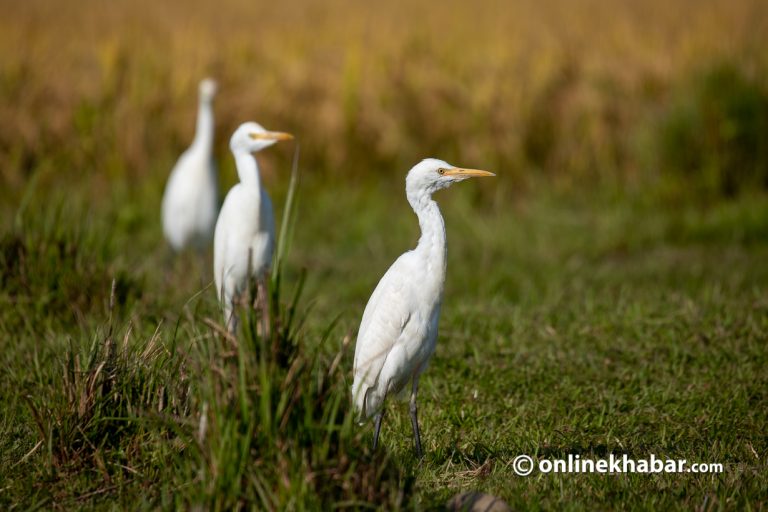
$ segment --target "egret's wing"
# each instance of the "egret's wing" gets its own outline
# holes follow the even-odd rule
[[[216,162],[212,159],[208,159],[204,164],[204,168],[200,171],[205,178],[195,192],[197,221],[196,228],[203,239],[199,242],[201,247],[209,242],[217,220],[220,204]]]
[[[184,235],[182,232],[187,221],[186,215],[190,214],[188,203],[185,199],[189,196],[189,186],[188,173],[186,169],[189,165],[188,153],[184,152],[177,161],[170,174],[163,195],[161,208],[164,233],[175,249],[182,249]]]
[[[378,283],[365,309],[357,339],[354,363],[355,399],[361,409],[363,399],[367,389],[376,386],[378,378],[389,354],[399,339],[410,317],[411,305],[411,288],[412,276],[410,270],[409,253],[405,253],[393,264]]]
[[[406,265],[402,265],[399,258],[388,270],[380,280],[366,305],[358,333],[358,340],[367,339],[372,325],[376,325],[376,333],[383,334],[389,330],[385,327],[393,328],[400,325],[399,320],[404,320],[407,315],[407,299],[405,292],[408,276],[405,270]],[[391,334],[396,334],[392,340],[393,345],[401,331],[393,330]],[[356,349],[356,361],[358,351],[362,349],[359,342]],[[380,329],[385,326],[384,332]]]
[[[223,203],[219,213],[215,228],[214,239],[214,277],[216,284],[217,298],[222,301],[222,288],[224,285],[225,269],[227,264],[229,249],[228,245],[229,233],[229,224],[228,220],[232,215],[231,209],[232,203],[231,198],[233,191],[231,189]]]

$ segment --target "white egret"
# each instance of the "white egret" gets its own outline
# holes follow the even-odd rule
[[[217,89],[216,82],[211,79],[203,79],[199,86],[199,103],[195,136],[192,144],[179,158],[171,173],[166,186],[162,202],[162,220],[164,235],[174,250],[179,251],[192,246],[202,252],[210,242],[216,221],[218,209],[218,188],[217,173],[213,158],[214,124],[212,103]]]
[[[274,216],[270,197],[261,184],[258,166],[253,154],[279,141],[294,139],[289,133],[267,131],[256,122],[248,122],[241,125],[231,137],[230,148],[234,156],[240,182],[228,192],[216,223],[214,239],[214,275],[217,294],[220,299],[229,331],[234,332],[237,320],[234,308],[234,304],[240,294],[246,289],[249,278],[254,275],[259,281],[259,292],[264,293],[264,278],[271,264],[275,235]],[[267,303],[264,295],[262,305]]]
[[[457,168],[441,160],[425,159],[411,169],[406,178],[406,196],[418,218],[421,234],[416,248],[401,255],[381,278],[366,306],[358,333],[354,362],[354,377],[352,392],[355,407],[365,419],[375,416],[374,449],[377,445],[383,416],[385,399],[404,390],[407,383],[411,381],[410,413],[417,456],[422,457],[416,402],[420,374],[424,371],[435,348],[446,270],[447,251],[445,225],[437,204],[431,197],[434,192],[471,177],[495,176],[487,171]]]

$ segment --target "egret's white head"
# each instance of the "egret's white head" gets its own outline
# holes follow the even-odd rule
[[[199,96],[202,101],[211,102],[215,96],[217,89],[217,85],[216,81],[210,78],[205,78],[200,82],[199,87]]]
[[[495,176],[495,174],[487,171],[472,169],[458,168],[442,160],[431,158],[423,160],[412,168],[409,172],[406,178],[406,190],[408,194],[413,194],[426,193],[429,195],[439,190],[449,187],[454,183],[459,182],[472,177],[482,177]]]
[[[294,138],[290,133],[269,131],[256,122],[246,122],[239,127],[233,134],[230,141],[230,147],[233,152],[243,152],[254,153],[272,145],[279,141],[290,140]]]

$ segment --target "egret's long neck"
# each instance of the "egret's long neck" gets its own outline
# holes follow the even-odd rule
[[[235,151],[234,156],[240,183],[249,188],[252,188],[258,191],[260,190],[260,178],[258,166],[255,157],[247,151]]]
[[[437,204],[427,192],[420,193],[408,193],[408,200],[418,217],[421,232],[421,236],[415,250],[424,254],[430,267],[429,272],[439,278],[439,283],[443,282],[445,273],[447,250],[445,224]]]
[[[212,103],[211,100],[201,99],[199,103],[196,125],[195,137],[193,143],[194,145],[198,145],[210,151],[213,145],[214,131],[214,123]]]

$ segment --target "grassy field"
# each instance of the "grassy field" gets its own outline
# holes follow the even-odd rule
[[[0,508],[7,509],[325,509],[334,508],[437,509],[462,490],[498,495],[515,509],[631,509],[762,510],[768,508],[768,347],[768,83],[763,48],[768,18],[764,2],[590,2],[587,7],[559,1],[447,3],[436,13],[428,1],[396,2],[377,9],[343,0],[265,6],[230,0],[215,9],[204,2],[113,2],[82,1],[82,9],[67,9],[47,0],[6,3],[0,26],[0,375]],[[298,201],[286,257],[272,291],[274,315],[270,339],[259,336],[253,311],[236,340],[223,335],[209,267],[192,255],[173,257],[161,238],[159,208],[163,185],[175,158],[191,137],[196,80],[207,73],[223,84],[216,105],[221,182],[226,188],[236,178],[226,142],[236,124],[252,117],[270,128],[295,132],[302,147]],[[390,263],[418,240],[418,226],[403,194],[405,171],[426,155],[497,172],[498,179],[465,183],[437,195],[448,229],[448,276],[437,351],[420,384],[420,413],[425,459],[414,459],[406,404],[390,402],[379,452],[370,451],[372,428],[353,422],[349,392],[355,335],[367,298]],[[511,462],[522,453],[538,459],[607,457],[610,453],[724,464],[722,474],[514,474]],[[277,209],[283,209],[293,148],[279,145],[258,156]]]
[[[262,402],[260,349],[232,346],[207,321],[218,321],[212,290],[199,294],[198,262],[189,257],[168,265],[152,207],[136,208],[139,197],[114,196],[122,206],[78,214],[72,197],[53,203],[52,213],[31,211],[22,218],[23,231],[8,232],[3,239],[3,350],[2,499],[7,506],[78,507],[232,506],[315,507],[333,502],[429,508],[466,489],[494,493],[518,508],[763,508],[766,500],[766,374],[768,214],[764,197],[724,203],[708,210],[667,211],[605,201],[590,205],[549,197],[495,205],[478,201],[478,188],[468,184],[441,194],[449,233],[449,274],[439,347],[422,385],[422,418],[426,456],[420,463],[413,458],[406,407],[392,403],[378,457],[369,454],[370,428],[358,429],[347,416],[351,346],[330,382],[341,416],[329,416],[323,401],[317,416],[296,418],[277,454],[267,434],[253,435],[277,421],[248,411]],[[297,310],[303,325],[286,338],[303,340],[298,353],[309,361],[319,344],[316,372],[324,372],[355,330],[369,292],[396,254],[416,241],[415,223],[399,190],[387,182],[378,191],[345,187],[345,194],[304,190],[284,289],[293,290],[302,268],[307,268],[306,288]],[[637,457],[659,456],[725,464],[721,475],[513,475],[509,464],[516,455],[600,457],[612,452]],[[329,421],[343,436],[328,458],[307,455],[326,442],[323,429]],[[308,476],[339,470],[339,481],[325,489]],[[267,358],[269,379],[282,383],[279,358]],[[203,410],[211,416],[208,437],[196,438]],[[314,401],[317,383],[305,376],[300,383]],[[111,279],[117,279],[115,310],[108,310]],[[133,211],[127,227],[118,220],[125,209]]]

